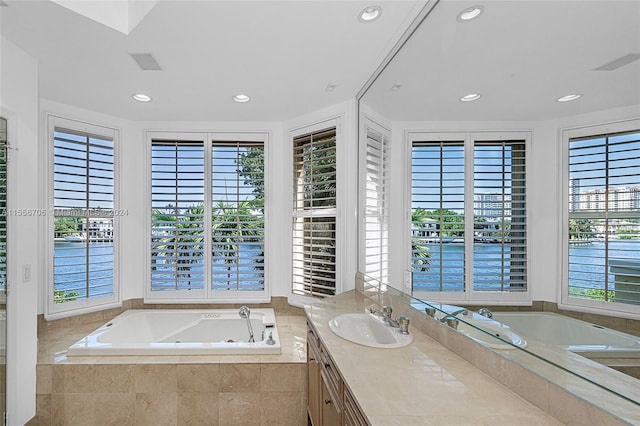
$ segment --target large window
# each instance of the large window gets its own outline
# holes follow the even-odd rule
[[[572,137],[568,141],[568,219],[565,224],[568,236],[566,249],[568,253],[568,297],[576,301],[597,306],[625,304],[640,305],[640,130]]]
[[[211,135],[190,139],[185,134],[185,139],[151,138],[151,213],[150,286],[146,298],[159,300],[184,299],[199,301],[223,299],[254,300],[265,297],[265,153],[264,135],[259,141],[249,137],[242,141],[225,139]]]
[[[413,292],[449,300],[481,300],[501,294],[504,298],[521,299],[527,288],[526,183],[525,140],[522,135],[498,134],[462,134],[454,135],[412,134],[411,149],[411,213],[410,264]]]
[[[336,197],[336,128],[334,127],[298,136],[293,139],[293,192],[293,280],[292,290],[294,294],[319,297],[334,295],[336,291],[336,224],[337,220]]]
[[[118,216],[126,214],[124,210],[117,210],[115,191],[115,154],[117,131],[51,117],[51,135],[53,171],[53,213],[52,217],[53,247],[52,286],[50,290],[50,314],[117,301],[116,254]]]

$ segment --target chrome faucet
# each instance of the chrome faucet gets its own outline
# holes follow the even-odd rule
[[[466,308],[462,308],[462,309],[457,310],[448,314],[444,315],[439,321],[443,323],[447,322],[447,318],[453,317],[454,319],[458,314],[468,315],[468,311]]]
[[[247,320],[247,324],[249,336],[249,338],[248,342],[250,343],[254,343],[255,341],[251,323],[250,318],[250,310],[246,305],[245,307],[244,305],[240,307],[239,312],[239,316],[242,318]]]
[[[391,306],[385,305],[382,307],[382,311],[372,307],[369,309],[371,313],[382,316],[385,323],[392,327],[397,328],[399,327],[399,322],[391,317],[391,314],[393,310]]]
[[[483,308],[485,307],[478,309],[477,313],[490,319],[493,317],[493,313],[487,308]]]

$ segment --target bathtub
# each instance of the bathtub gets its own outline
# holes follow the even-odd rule
[[[281,354],[281,349],[277,326],[273,309],[251,309],[250,319],[255,341],[250,343],[247,320],[240,317],[238,309],[193,310],[187,309],[178,309],[162,310],[157,309],[137,310],[128,310],[100,327],[68,348],[66,356],[145,355],[174,355]]]
[[[635,336],[558,314],[543,312],[493,312],[493,319],[508,326],[514,331],[526,337],[531,337],[544,342],[560,346],[569,351],[591,358],[635,358],[640,359],[640,337]]]

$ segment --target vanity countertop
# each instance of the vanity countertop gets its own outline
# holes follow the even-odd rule
[[[414,336],[413,344],[400,348],[381,349],[362,346],[342,339],[329,330],[328,322],[334,317],[344,313],[364,312],[372,303],[357,291],[350,291],[304,308],[306,313],[339,370],[345,382],[372,425],[405,425],[436,424],[459,425],[483,424],[542,425],[556,425],[563,424],[505,387],[424,333],[409,327]]]

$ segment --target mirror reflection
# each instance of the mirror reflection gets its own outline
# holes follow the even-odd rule
[[[460,1],[442,1],[426,5],[430,9],[426,18],[360,99],[364,176],[361,270],[414,296],[410,303],[416,309],[495,350],[525,352],[588,379],[638,404],[640,289],[640,122],[640,3],[635,1],[551,2],[523,1],[485,1],[480,4]]]

